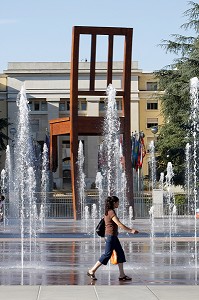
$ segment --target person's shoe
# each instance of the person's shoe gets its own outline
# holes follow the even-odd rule
[[[133,279],[131,278],[129,278],[131,277],[124,275],[126,276],[120,277],[119,276],[119,281],[129,281]]]
[[[94,273],[92,274],[88,272],[87,271],[87,275],[92,279],[90,280],[97,280],[97,278],[96,278]]]

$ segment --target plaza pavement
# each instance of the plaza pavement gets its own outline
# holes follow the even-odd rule
[[[127,274],[133,277],[132,282],[118,282],[118,273],[113,266],[102,268],[97,275],[98,280],[93,282],[86,276],[86,272],[89,266],[94,263],[99,254],[100,244],[96,240],[94,245],[92,239],[88,238],[84,239],[78,235],[71,237],[67,234],[80,231],[80,227],[76,228],[74,227],[76,223],[57,222],[55,227],[55,222],[49,223],[46,232],[46,236],[40,239],[39,245],[45,254],[39,253],[37,257],[39,266],[35,265],[25,268],[22,276],[21,269],[18,265],[14,266],[12,261],[20,261],[19,244],[19,239],[10,238],[9,233],[14,231],[9,228],[5,230],[1,227],[0,246],[0,300],[65,300],[70,299],[85,300],[124,300],[128,299],[139,300],[192,300],[199,299],[199,291],[198,268],[192,268],[193,261],[191,253],[192,249],[191,242],[193,238],[187,235],[187,224],[186,220],[182,220],[179,224],[177,231],[184,232],[183,237],[175,237],[174,251],[171,258],[176,262],[171,269],[166,263],[169,259],[167,254],[168,242],[165,247],[161,237],[154,240],[155,257],[151,256],[149,238],[141,235],[138,237],[127,238],[128,242],[124,244],[129,263],[126,264]],[[148,225],[148,221],[138,221],[134,221],[142,233],[146,232]],[[163,227],[158,224],[157,230]],[[164,263],[164,267],[160,268],[162,263]],[[190,234],[194,230],[190,229]],[[21,278],[24,280],[21,284]]]
[[[3,300],[69,300],[67,299],[76,300],[145,300],[190,300],[194,300],[199,299],[199,286],[169,286],[165,285],[161,286],[157,285],[137,286],[130,286],[126,285],[120,286],[79,286],[73,285],[71,286],[0,286],[0,299]]]

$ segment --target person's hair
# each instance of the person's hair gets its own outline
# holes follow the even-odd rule
[[[106,217],[108,215],[108,211],[111,210],[115,209],[114,208],[114,203],[115,203],[119,202],[119,198],[115,196],[109,196],[105,201],[105,213]]]
[[[1,200],[4,201],[5,198],[2,194],[1,196]]]

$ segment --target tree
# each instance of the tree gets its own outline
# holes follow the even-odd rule
[[[198,35],[199,29],[199,4],[192,1],[188,3],[192,7],[183,13],[188,18],[188,22],[180,26],[186,30],[191,29],[195,32],[193,36],[185,36],[174,34],[172,36],[174,40],[163,40],[161,45],[167,52],[171,52],[178,55],[178,58],[174,60],[172,64],[158,71],[154,72],[159,82],[159,90],[164,92],[161,96],[162,113],[164,117],[164,124],[159,129],[159,134],[157,144],[157,149],[159,154],[158,159],[158,172],[163,172],[166,170],[168,161],[172,162],[175,176],[174,177],[174,184],[184,184],[185,160],[185,146],[190,137],[190,94],[189,90],[190,80],[193,77],[199,77],[199,39]]]
[[[1,118],[0,121],[0,151],[3,150],[7,149],[6,148],[6,143],[9,139],[9,137],[3,132],[5,128],[7,128],[10,124],[6,118]]]

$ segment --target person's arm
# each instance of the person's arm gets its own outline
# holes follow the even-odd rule
[[[138,230],[132,228],[132,229],[126,226],[122,223],[120,221],[117,216],[113,216],[112,220],[119,226],[117,227],[119,227],[124,230],[130,233],[135,234],[139,233]]]

